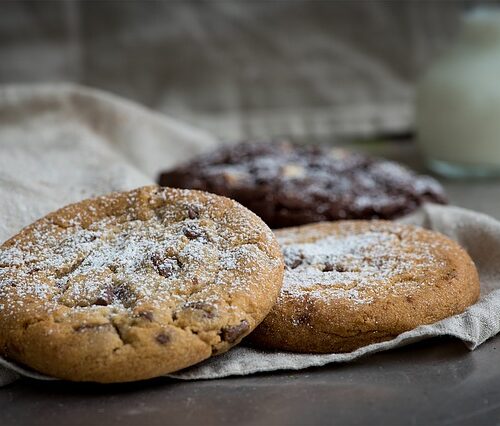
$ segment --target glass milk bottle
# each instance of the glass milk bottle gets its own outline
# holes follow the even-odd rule
[[[431,169],[443,175],[451,177],[488,176],[500,176],[500,9],[478,9],[466,15],[463,19],[462,31],[454,46],[432,66],[417,87],[417,138]]]

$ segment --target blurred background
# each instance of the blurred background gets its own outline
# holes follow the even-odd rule
[[[302,141],[330,141],[334,138],[363,139],[381,137],[406,137],[414,131],[414,96],[415,82],[432,61],[446,50],[456,35],[463,11],[487,2],[469,1],[180,1],[2,1],[0,17],[0,83],[25,82],[68,81],[103,89],[136,101],[207,130],[227,141],[255,137],[290,136]]]

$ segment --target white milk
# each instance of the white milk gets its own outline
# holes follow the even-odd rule
[[[462,31],[455,45],[438,61],[433,65],[417,87],[417,125],[418,139],[431,168],[448,176],[500,175],[500,9],[478,9],[464,16]]]

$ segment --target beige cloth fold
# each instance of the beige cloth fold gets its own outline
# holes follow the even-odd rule
[[[217,142],[213,137],[169,118],[154,113],[116,97],[101,92],[68,85],[43,85],[39,86],[12,86],[0,88],[0,216],[0,241],[4,240],[16,233],[20,228],[53,210],[80,199],[117,190],[124,190],[151,183],[159,170],[214,146]],[[287,369],[298,369],[335,362],[346,362],[367,354],[392,348],[434,336],[446,335],[459,337],[471,350],[500,331],[500,222],[481,214],[453,207],[427,205],[416,213],[403,219],[444,233],[463,245],[475,261],[480,273],[482,290],[481,300],[462,314],[407,332],[390,341],[368,346],[348,354],[310,355],[259,351],[241,346],[225,354],[170,376],[182,379],[205,379]],[[40,379],[51,379],[0,358],[0,385],[10,383],[23,375]]]
[[[211,135],[112,95],[99,91],[71,85],[19,85],[0,87],[0,195],[2,202],[0,209],[0,241],[5,240],[19,229],[51,211],[71,202],[112,191],[129,189],[151,183],[159,171],[215,145],[217,141]]]

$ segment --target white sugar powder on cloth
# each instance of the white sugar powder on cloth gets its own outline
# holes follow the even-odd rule
[[[65,85],[39,85],[35,86],[13,86],[0,88],[0,190],[1,202],[0,240],[4,240],[15,234],[19,229],[51,211],[81,199],[118,190],[125,190],[151,183],[157,172],[213,147],[217,143],[211,136],[169,118],[157,114],[111,95],[96,91]],[[464,313],[402,334],[390,341],[374,344],[346,354],[311,355],[261,351],[241,346],[183,371],[169,375],[181,379],[206,379],[288,369],[294,370],[336,362],[347,362],[368,354],[389,349],[435,336],[456,336],[472,350],[500,331],[500,222],[484,215],[454,207],[427,205],[414,214],[402,219],[403,222],[417,224],[443,233],[456,240],[466,249],[477,265],[481,280],[481,300]],[[0,384],[7,384],[23,376],[48,380],[52,379],[0,358]],[[88,262],[99,263],[99,258],[89,258]],[[230,252],[226,260],[232,262]]]

